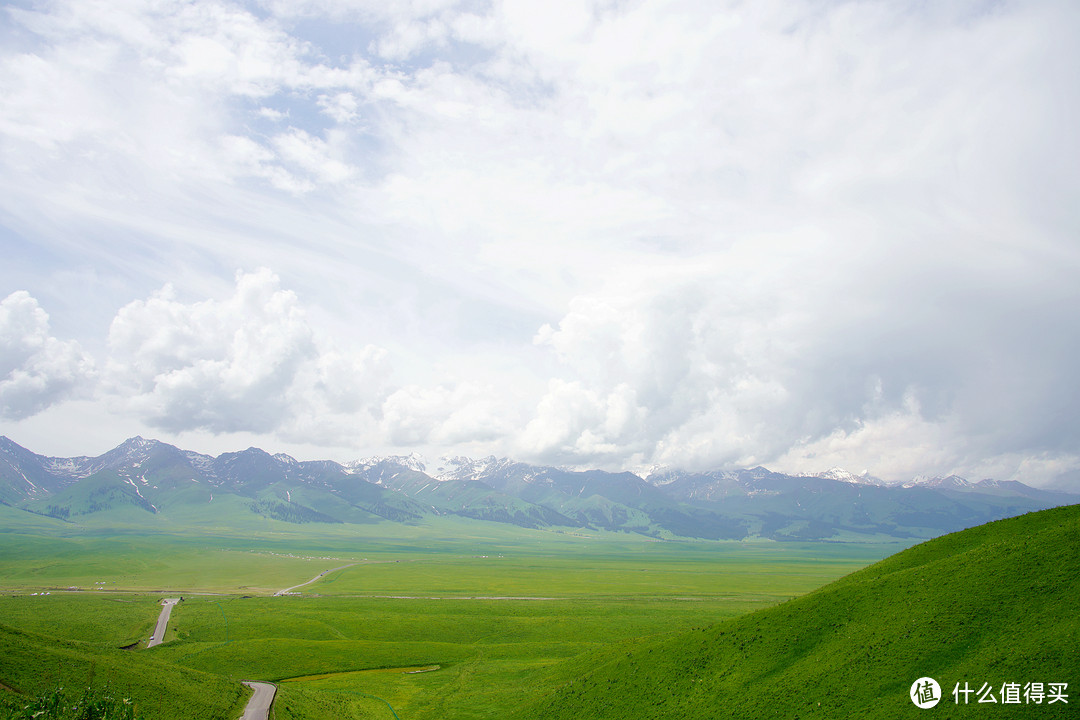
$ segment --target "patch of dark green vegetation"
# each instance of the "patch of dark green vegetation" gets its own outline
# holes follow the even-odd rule
[[[22,705],[0,710],[0,717],[4,720],[142,720],[143,715],[137,715],[131,699],[118,696],[107,688],[85,688],[78,694],[59,687],[51,691],[41,694]]]
[[[154,506],[146,499],[140,495],[136,486],[112,471],[103,471],[86,478],[81,482],[70,486],[50,497],[48,503],[41,503],[39,513],[62,519],[69,519],[76,516],[93,514],[119,508],[134,507],[152,514],[156,513]]]
[[[330,516],[307,507],[293,503],[267,500],[252,502],[250,507],[254,513],[269,518],[296,524],[300,524],[316,522],[325,523],[340,523],[341,521]]]
[[[786,718],[924,717],[907,695],[913,682],[924,675],[937,679],[944,695],[937,709],[938,716],[985,718],[998,716],[1052,718],[1075,716],[1076,697],[1068,702],[1003,704],[1005,683],[1068,683],[1074,695],[1080,678],[1080,617],[1075,610],[1080,593],[1080,506],[1069,506],[990,523],[915,546],[798,599],[713,626],[696,629],[662,641],[601,649],[553,667],[545,685],[558,687],[520,708],[512,717],[545,720],[618,717],[627,720],[654,718],[698,719],[779,717]],[[998,699],[996,704],[977,703],[977,696],[952,695],[956,685],[977,690],[986,685]]]

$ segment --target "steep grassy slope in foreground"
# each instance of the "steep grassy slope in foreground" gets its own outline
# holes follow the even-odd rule
[[[991,523],[923,543],[789,603],[627,652],[595,654],[588,672],[579,658],[572,661],[577,677],[564,665],[565,683],[554,693],[523,709],[517,717],[544,720],[592,718],[710,720],[717,718],[904,717],[1041,718],[1075,717],[1080,700],[1080,613],[1080,506],[1067,506]],[[1068,703],[1027,704],[1002,704],[1004,683],[1068,683]],[[913,682],[924,675],[938,680],[944,696],[936,708],[921,711],[907,696]],[[955,684],[978,691],[988,682],[997,704],[977,703],[978,692],[971,694],[967,705],[953,701]]]
[[[0,718],[5,718],[23,707],[32,698],[62,686],[75,699],[88,687],[92,686],[114,696],[131,700],[138,716],[150,720],[225,720],[238,717],[249,693],[236,679],[175,666],[142,653],[102,647],[96,643],[71,641],[24,631],[0,623]]]

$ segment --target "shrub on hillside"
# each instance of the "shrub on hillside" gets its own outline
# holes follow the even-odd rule
[[[129,699],[116,697],[110,694],[108,688],[100,689],[88,688],[78,696],[71,696],[61,687],[35,698],[21,708],[10,709],[2,716],[7,720],[139,720]]]

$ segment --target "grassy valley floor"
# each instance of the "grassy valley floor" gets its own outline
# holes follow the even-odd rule
[[[810,591],[899,549],[897,545],[659,542],[630,535],[511,532],[498,527],[477,535],[477,525],[386,526],[387,533],[352,538],[338,528],[293,526],[271,522],[245,538],[202,531],[180,535],[140,534],[137,529],[113,536],[90,527],[35,534],[0,533],[0,683],[0,696],[9,706],[61,684],[74,688],[96,683],[124,691],[145,718],[238,718],[246,693],[239,680],[279,681],[275,718],[501,718],[535,698],[537,692],[554,693],[567,676],[616,648],[621,652],[781,603]],[[162,596],[185,596],[175,611],[164,644],[145,650]],[[343,565],[348,565],[282,598],[271,594]]]

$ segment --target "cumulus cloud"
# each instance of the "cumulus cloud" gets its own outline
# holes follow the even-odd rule
[[[16,291],[0,302],[0,418],[18,420],[31,416],[69,397],[88,394],[94,375],[94,363],[76,341],[62,341],[50,335],[48,315],[31,295],[24,291]]]
[[[148,299],[131,302],[117,313],[109,332],[110,358],[108,372],[114,391],[150,425],[173,432],[196,429],[218,432],[269,432],[309,424],[319,408],[338,414],[358,412],[378,400],[385,372],[385,352],[372,347],[350,354],[321,348],[295,293],[281,289],[278,277],[266,269],[251,273],[237,273],[234,295],[221,301],[212,299],[186,303],[176,299],[175,292],[169,285]]]
[[[529,422],[518,440],[518,451],[527,456],[581,464],[614,462],[623,465],[642,460],[649,439],[644,433],[647,409],[639,405],[633,388],[624,382],[609,390],[600,390],[588,387],[579,381],[556,380],[550,382],[546,393],[537,406],[535,417]]]
[[[744,252],[701,258],[695,267],[647,268],[575,300],[557,327],[543,326],[535,341],[555,354],[562,368],[562,378],[552,381],[520,441],[519,452],[552,462],[641,464],[654,462],[703,468],[766,464],[796,470],[820,469],[821,465],[850,465],[902,479],[922,467],[973,474],[989,467],[1022,467],[1017,458],[1041,456],[1054,468],[1075,455],[1079,383],[1068,368],[1080,345],[1080,335],[1069,321],[1078,295],[1073,283],[1026,252],[1013,257],[1007,270],[990,254],[971,256],[944,248],[933,261],[920,254],[917,267],[886,255],[891,242],[842,261],[830,253],[816,260],[789,249],[792,268],[766,256],[785,244],[777,239]],[[1031,284],[1036,276],[1044,284],[1037,292]]]
[[[382,428],[388,441],[397,446],[429,445],[451,447],[459,444],[489,441],[502,438],[510,429],[506,405],[499,401],[499,393],[495,388],[471,381],[459,381],[430,387],[411,385],[400,388],[387,397],[382,407]]]
[[[787,400],[785,361],[791,350],[779,331],[790,308],[778,308],[763,300],[758,308],[739,278],[719,273],[712,274],[700,268],[681,268],[669,273],[648,271],[622,281],[607,290],[576,299],[558,327],[544,326],[535,338],[538,344],[551,347],[567,371],[567,379],[553,381],[525,433],[523,450],[553,460],[608,463],[613,458],[639,462],[679,456],[680,463],[732,463],[773,440],[766,423]]]
[[[239,298],[187,303],[166,291],[123,308],[113,328],[109,380],[133,411],[162,427],[251,428],[304,437],[358,435],[410,446],[473,441],[555,463],[781,464],[798,470],[853,463],[875,472],[1067,469],[1077,443],[1078,257],[1076,253],[1080,93],[1069,69],[1080,66],[1080,6],[1066,2],[736,2],[567,0],[538,9],[517,2],[327,0],[215,2],[155,4],[57,3],[6,10],[0,54],[0,206],[21,233],[57,256],[98,269],[124,301],[169,280],[242,264],[285,268],[329,328],[318,334],[297,299],[258,273],[246,277],[263,309],[248,315]],[[367,350],[336,348],[326,337],[349,337],[356,307],[379,333]],[[13,248],[0,281],[40,262],[26,243]]]

